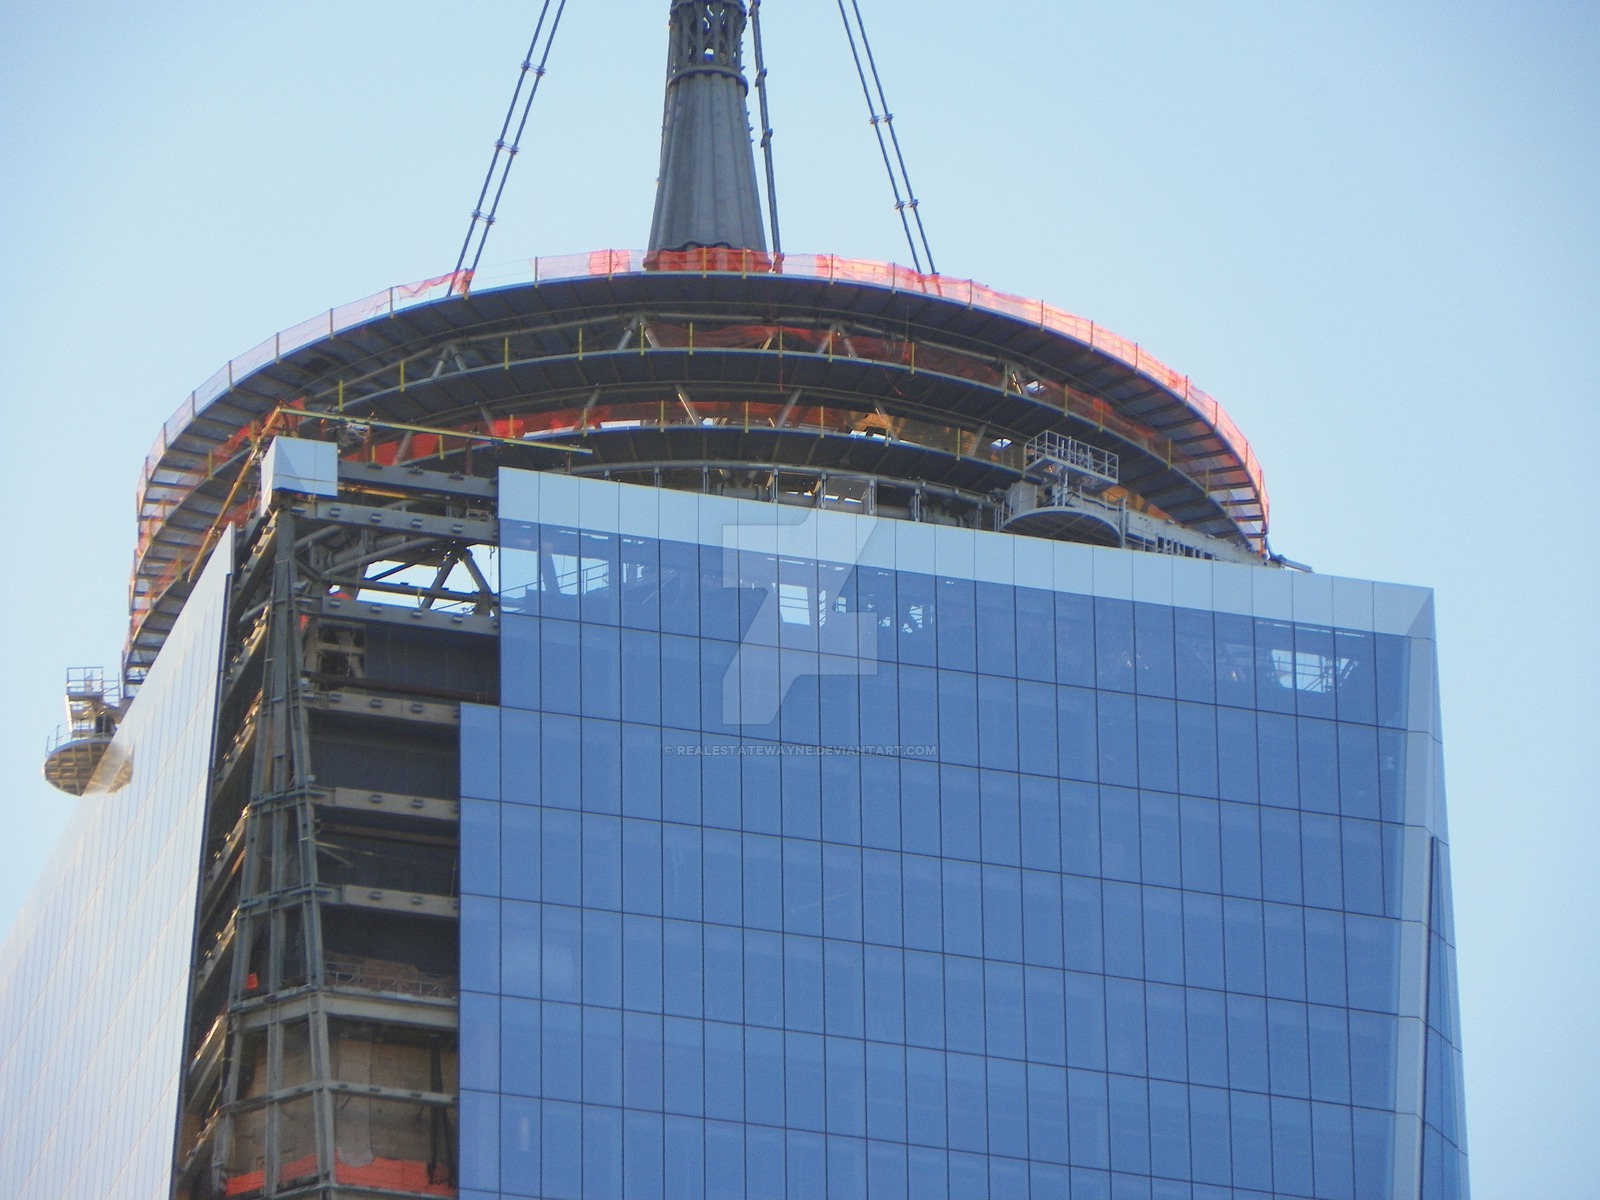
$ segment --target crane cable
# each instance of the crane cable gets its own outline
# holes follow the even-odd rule
[[[761,144],[764,157],[767,195],[772,241],[772,250],[775,255],[782,255],[781,238],[779,228],[773,153],[773,131],[770,120],[766,82],[767,76],[763,52],[760,17],[761,0],[751,0],[750,13],[756,68],[756,84],[762,128]]]
[[[937,273],[916,197],[909,176],[857,0],[849,0],[856,21],[853,28],[843,0],[837,0],[838,5],[871,119],[894,196],[895,207],[900,217],[915,267],[919,273],[923,271],[922,258],[918,250],[918,237],[927,260],[927,272]],[[865,68],[856,43],[857,30],[866,56]],[[917,234],[913,236],[911,224],[914,218]],[[867,68],[871,71],[872,83],[869,87]],[[889,140],[885,141],[884,128],[888,128]],[[893,161],[890,155],[890,144],[893,148]],[[878,100],[872,96],[875,87]],[[902,199],[902,182],[905,194]]]
[[[488,233],[494,223],[512,163],[517,155],[535,95],[544,76],[552,44],[565,8],[566,0],[559,0],[548,34],[543,35],[552,0],[544,0],[528,51],[521,63],[517,83],[498,138],[494,144],[494,152],[458,258],[452,282],[452,290],[466,293],[481,260]],[[505,139],[531,72],[533,79],[522,108],[515,135],[509,144]],[[492,184],[495,189],[488,213],[482,210]],[[469,251],[472,257],[470,267],[466,267]],[[497,186],[494,179],[498,170],[499,177]],[[544,35],[543,50],[538,49]],[[475,251],[473,245],[475,234],[477,239]],[[537,53],[538,65],[533,65]]]

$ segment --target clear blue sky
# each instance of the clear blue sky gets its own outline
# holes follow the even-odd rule
[[[1326,572],[1426,584],[1438,590],[1472,1154],[1476,1200],[1600,1198],[1600,1036],[1596,1032],[1600,734],[1597,572],[1583,499],[1600,435],[1600,8],[1588,3],[1408,0],[1278,3],[862,0],[941,269],[1070,308],[1134,339],[1217,395],[1255,443],[1273,489],[1275,549]],[[0,881],[0,929],[9,925],[72,805],[38,781],[42,742],[58,718],[63,669],[118,661],[138,467],[162,419],[225,359],[327,306],[451,267],[538,5],[525,2],[15,0],[0,10],[0,393],[7,482],[0,554],[5,570],[0,799],[13,867]],[[644,242],[654,179],[666,3],[572,1],[485,263]],[[906,259],[832,3],[769,0],[766,10],[786,247]]]

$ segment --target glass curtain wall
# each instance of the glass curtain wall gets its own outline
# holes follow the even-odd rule
[[[165,1200],[169,1193],[203,817],[213,749],[216,694],[230,566],[227,541],[213,555],[121,725],[58,851],[0,957],[0,1195],[26,1200]]]
[[[506,471],[502,473],[502,706],[463,711],[462,870],[462,1196],[565,1200],[826,1197],[1452,1198],[1465,1195],[1454,971],[1427,592]]]

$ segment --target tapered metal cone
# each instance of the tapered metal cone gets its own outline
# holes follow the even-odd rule
[[[747,103],[748,86],[742,71],[742,41],[748,14],[741,0],[678,0],[671,8],[669,57],[660,171],[649,249],[653,252],[715,246],[765,252],[767,244],[762,220]]]

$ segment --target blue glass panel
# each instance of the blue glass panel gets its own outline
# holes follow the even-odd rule
[[[1301,819],[1304,900],[1306,904],[1323,908],[1338,909],[1342,904],[1342,866],[1340,853],[1339,822],[1335,817],[1307,812]]]
[[[896,949],[868,946],[863,949],[863,966],[865,986],[865,1031],[868,1038],[891,1042],[902,1042],[906,1038],[903,963],[902,952]]]
[[[1306,1101],[1274,1097],[1271,1104],[1273,1143],[1274,1182],[1278,1189],[1296,1195],[1313,1196],[1312,1155],[1309,1105]]]
[[[744,990],[745,998],[744,1019],[747,1025],[778,1028],[784,1024],[783,956],[781,934],[747,929],[744,934]]]
[[[822,949],[820,940],[788,936],[783,939],[785,1006],[785,1023],[789,1028],[821,1033],[823,1027]]]
[[[678,1016],[699,1016],[704,1010],[704,979],[702,975],[701,926],[688,922],[661,922],[661,941],[662,1008]]]
[[[583,1099],[588,1103],[618,1107],[622,1101],[622,1012],[591,1006],[584,1008],[582,1025]]]
[[[1175,647],[1174,680],[1177,698],[1208,704],[1215,700],[1215,656],[1211,613],[1181,608],[1173,610],[1173,627]]]
[[[579,710],[581,687],[579,651],[579,625],[567,621],[545,620],[540,622],[540,650],[541,706],[545,711],[576,714]]]
[[[1188,1078],[1187,1022],[1184,992],[1176,987],[1150,984],[1145,986],[1145,998],[1150,1076],[1181,1081]]]
[[[1109,1165],[1109,1130],[1107,1116],[1108,1106],[1105,1075],[1096,1072],[1077,1070],[1068,1070],[1069,1144],[1071,1162],[1093,1168],[1106,1169]],[[1078,1195],[1078,1179],[1074,1175],[1073,1197]]]
[[[1353,1190],[1357,1197],[1384,1196],[1392,1185],[1394,1168],[1395,1134],[1395,1118],[1388,1113],[1356,1108],[1351,1110],[1353,1129]]]
[[[1214,893],[1223,891],[1223,861],[1220,824],[1222,810],[1236,807],[1188,797],[1180,800],[1180,838],[1182,861],[1182,884],[1186,889]]]
[[[1180,1179],[1191,1178],[1188,1099],[1188,1090],[1178,1083],[1152,1080],[1149,1087],[1151,1169],[1156,1175]]]
[[[1175,706],[1173,701],[1141,695],[1136,704],[1138,751],[1138,785],[1144,789],[1176,792],[1179,785],[1177,731]]]
[[[1108,878],[1135,881],[1141,878],[1141,861],[1139,827],[1139,802],[1137,793],[1128,789],[1103,786],[1100,790],[1100,860],[1103,872]]]
[[[983,964],[975,958],[949,956],[944,961],[945,1013],[946,1026],[945,1045],[954,1050],[976,1054],[984,1053],[985,1034]]]
[[[830,1137],[826,1139],[827,1145],[827,1179],[830,1193],[852,1196],[865,1196],[867,1183],[866,1144],[856,1138],[842,1137]]]
[[[504,1192],[519,1196],[535,1196],[540,1189],[540,1104],[533,1100],[505,1096],[500,1102],[499,1174]]]
[[[1192,1173],[1198,1182],[1224,1186],[1232,1181],[1232,1165],[1229,1150],[1231,1134],[1227,1092],[1207,1087],[1197,1087],[1189,1090]]]
[[[1015,772],[1018,764],[1018,736],[1019,730],[1016,683],[1013,679],[979,675],[977,682],[979,733],[979,762],[983,767]]]
[[[940,757],[943,761],[971,765],[977,765],[978,699],[977,701],[977,676],[957,671],[941,671],[938,676],[939,740]]]
[[[502,617],[501,644],[501,701],[504,706],[536,710],[540,705],[540,624],[537,620],[516,616],[508,609]]]
[[[873,1138],[901,1141],[906,1137],[906,1106],[905,1051],[903,1047],[869,1042],[865,1048],[866,1117],[868,1134]]]
[[[982,1154],[987,1148],[987,1089],[984,1059],[975,1055],[952,1053],[945,1058],[948,1117],[948,1145],[953,1149]]]
[[[1020,815],[1021,862],[1023,866],[1045,871],[1061,870],[1061,818],[1058,786],[1054,781],[1023,776],[1020,781],[1019,799]]]
[[[1133,978],[1142,977],[1145,969],[1144,954],[1143,905],[1139,887],[1131,884],[1107,882],[1102,888],[1104,928],[1105,969],[1110,974]]]
[[[1148,1070],[1146,1016],[1144,986],[1140,981],[1111,978],[1105,981],[1106,1012],[1107,1067],[1112,1072],[1130,1075],[1145,1075]]]
[[[1096,699],[1098,754],[1098,778],[1104,783],[1133,787],[1138,783],[1136,700],[1133,696],[1110,692],[1101,692]]]
[[[825,845],[821,848],[822,880],[823,931],[829,938],[862,939],[862,899],[863,887],[861,851],[853,846]]]
[[[785,1098],[785,1036],[779,1029],[747,1028],[745,1032],[745,1105],[746,1119],[753,1123],[782,1126],[784,1122]]]
[[[582,819],[582,903],[589,908],[620,909],[622,897],[622,822],[614,817],[585,814]]]
[[[1174,664],[1174,628],[1173,609],[1164,606],[1141,603],[1133,606],[1136,658],[1136,688],[1141,694],[1168,697],[1174,696],[1175,669]]]
[[[1349,1000],[1351,1007],[1391,1013],[1398,1011],[1399,991],[1400,929],[1397,921],[1352,914],[1346,917],[1346,954]]]
[[[596,912],[587,909],[582,916],[582,999],[586,1005],[619,1006],[622,1002],[622,916],[613,912]],[[550,979],[555,970],[554,966],[546,966],[546,996],[552,995]],[[552,954],[550,939],[546,937],[546,956]],[[550,925],[548,911],[545,925]]]
[[[1217,703],[1234,708],[1251,709],[1256,708],[1254,622],[1249,617],[1228,613],[1215,613],[1213,619],[1216,692]]]
[[[1395,1077],[1398,1065],[1398,1019],[1383,1014],[1352,1011],[1349,1015],[1350,1039],[1350,1102],[1371,1109],[1393,1109],[1395,1100]]]
[[[702,894],[702,834],[699,828],[680,825],[662,826],[662,886],[664,915],[689,920],[697,920],[701,917]]]
[[[1304,1000],[1306,996],[1305,971],[1305,946],[1302,910],[1296,906],[1268,904],[1263,907],[1266,950],[1267,995],[1293,1000]]]
[[[742,839],[743,853],[743,923],[758,929],[783,930],[784,876],[782,858],[783,845],[778,838],[746,834]],[[741,923],[739,916],[735,913],[729,923]]]
[[[1294,656],[1294,628],[1289,624],[1257,617],[1254,623],[1256,680],[1256,704],[1260,710],[1287,713],[1295,712],[1295,685],[1301,678],[1300,666]]]
[[[1335,688],[1339,672],[1332,629],[1299,624],[1294,632],[1296,707],[1300,715],[1332,719],[1335,715]]]
[[[697,1020],[669,1017],[664,1022],[664,1067],[666,1107],[669,1112],[699,1117],[704,1111],[704,1026]],[[675,1123],[668,1121],[668,1168],[669,1190],[673,1189],[674,1168],[672,1131]],[[693,1130],[693,1140],[696,1145],[700,1142],[698,1127],[682,1121],[676,1125],[682,1131]]]
[[[745,1200],[746,1192],[744,1171],[745,1153],[745,1131],[742,1126],[730,1122],[708,1121],[705,1127],[706,1179],[706,1200]]]
[[[542,1089],[542,1023],[540,1002],[506,997],[501,1000],[500,1061],[500,1087],[504,1092],[526,1095],[539,1095]]]
[[[542,1096],[549,1098],[574,1101],[581,1099],[582,1065],[581,1008],[575,1005],[546,1003],[541,1006],[542,1076],[541,1080]]]
[[[863,947],[856,943],[831,941],[823,942],[824,1013],[826,1030],[831,1034],[859,1038],[865,1036],[865,989]]]
[[[988,862],[1017,866],[1021,860],[1019,793],[1017,776],[1008,772],[982,771],[980,787],[981,856]]]
[[[1058,1067],[1031,1062],[1027,1067],[1027,1103],[1029,1152],[1032,1157],[1054,1163],[1065,1163],[1067,1155],[1066,1071]]]
[[[1308,811],[1336,814],[1339,810],[1339,778],[1336,728],[1332,722],[1302,717],[1298,722],[1299,780],[1301,806]]]
[[[1347,987],[1342,918],[1336,912],[1308,909],[1304,913],[1306,951],[1307,995],[1312,1003],[1344,1006],[1347,1002]]]
[[[460,884],[462,892],[490,896],[500,895],[501,857],[500,803],[463,798],[460,804]],[[513,812],[520,810],[514,805]]]
[[[627,911],[655,916],[662,915],[662,895],[663,827],[659,822],[628,819],[622,822],[622,907]],[[589,881],[585,878],[585,891],[589,889]]]
[[[905,946],[936,951],[942,948],[944,895],[939,860],[908,855],[902,859],[905,932]],[[971,902],[963,904],[958,894],[952,892],[953,922],[958,929],[964,922],[971,926],[974,942],[980,936],[976,924],[978,913],[976,907],[976,867],[969,867],[966,872],[973,885]],[[952,871],[952,880],[958,886],[963,873],[958,869]]]
[[[907,951],[904,957],[906,1040],[913,1045],[940,1047],[946,1044],[942,958],[934,954]]]
[[[1148,1174],[1150,1169],[1150,1104],[1146,1082],[1140,1078],[1129,1078],[1113,1074],[1107,1081],[1110,1093],[1110,1165],[1114,1171],[1136,1171],[1140,1174]]]
[[[884,757],[862,758],[860,765],[861,804],[860,809],[862,844],[885,849],[897,849],[900,845],[902,815],[899,802],[900,791],[896,777],[897,762],[893,759]]]
[[[1263,892],[1266,899],[1283,903],[1299,904],[1302,900],[1301,873],[1302,846],[1298,814],[1263,807],[1260,813],[1261,854],[1263,870]]]
[[[985,865],[982,869],[982,923],[983,931],[982,952],[986,957],[1017,963],[1022,957],[1021,872],[1014,868]]]
[[[543,814],[540,845],[542,858],[542,899],[550,903],[576,905],[581,900],[581,866],[582,862],[581,817],[578,813],[546,810]]]
[[[624,1191],[629,1200],[665,1200],[665,1195],[663,1118],[658,1112],[624,1112],[624,1150],[623,1169]]]
[[[621,681],[620,648],[618,630],[603,625],[580,625],[579,658],[582,684],[581,707],[585,716],[615,720],[621,717]],[[640,715],[632,718],[638,720],[649,719]]]
[[[821,810],[822,835],[825,840],[850,844],[859,843],[861,836],[860,770],[858,759],[853,756],[825,756],[820,759]]]
[[[503,760],[501,766],[502,799],[507,802],[528,805],[539,803],[541,771],[540,718],[534,713],[508,708],[501,710]]]
[[[785,1135],[779,1127],[769,1129],[752,1126],[745,1129],[745,1179],[743,1196],[751,1200],[783,1200],[785,1193]]]
[[[1016,635],[1017,613],[1014,600],[1017,590],[1009,586],[979,581],[976,586],[976,629],[982,632],[977,641],[977,670],[984,674],[1013,677],[1017,674],[1017,644]]]
[[[1382,830],[1377,823],[1348,818],[1340,823],[1343,875],[1343,900],[1345,909],[1375,915],[1384,914],[1384,877],[1382,857]]]
[[[822,876],[821,847],[818,843],[785,839],[782,846],[783,872],[782,876],[784,913],[783,928],[789,932],[818,936],[822,935]]]
[[[1210,705],[1180,703],[1176,706],[1178,766],[1178,790],[1189,796],[1215,797],[1219,795],[1218,770],[1218,737],[1216,723],[1216,710]]]
[[[1189,986],[1221,990],[1225,985],[1225,955],[1221,898],[1211,895],[1184,893],[1182,897],[1183,921],[1183,978]]]
[[[785,1036],[787,1120],[791,1128],[820,1131],[825,1128],[825,1067],[823,1038],[803,1033],[790,1033]]]
[[[1230,1084],[1233,1088],[1266,1093],[1269,1085],[1269,1072],[1266,1009],[1265,1001],[1255,997],[1229,994],[1226,1004],[1227,1010]]]
[[[1060,771],[1064,778],[1093,781],[1099,777],[1098,724],[1096,694],[1090,690],[1072,687],[1062,687],[1057,690],[1057,742]]]
[[[704,998],[705,1014],[711,1020],[738,1021],[743,1019],[742,987],[743,983],[743,943],[740,931],[735,928],[708,925],[702,931],[704,962],[705,994]]]
[[[704,1025],[705,1053],[704,1079],[706,1116],[711,1119],[734,1121],[743,1120],[744,1102],[744,1042],[742,1029],[737,1025],[709,1021]]]
[[[1023,927],[1023,960],[1028,963],[1054,967],[1064,967],[1063,949],[1062,882],[1057,874],[1041,871],[1023,871],[1022,876]]]
[[[1275,1094],[1302,1097],[1310,1096],[1309,1081],[1307,1011],[1304,1005],[1269,999],[1267,1007],[1271,1088]]]
[[[935,580],[935,603],[938,664],[942,671],[972,672],[976,670],[976,618],[974,585],[971,581],[941,577]]]
[[[865,938],[870,942],[897,946],[903,944],[901,859],[899,855],[884,851],[866,850],[863,854],[863,914]]]
[[[662,816],[662,780],[663,754],[660,730],[650,726],[624,725],[621,731],[622,765],[621,769],[622,811],[629,816],[658,819]]]
[[[1026,1037],[1023,969],[1015,964],[989,962],[984,967],[985,990],[984,1009],[986,1033],[986,1050],[989,1055],[1021,1060],[1026,1054]]]
[[[1375,636],[1375,649],[1377,704],[1377,721],[1379,725],[1394,728],[1405,728],[1409,696],[1409,640],[1401,636],[1380,634]]]
[[[662,983],[663,949],[661,921],[648,917],[628,916],[623,918],[623,1004],[631,1009],[649,1012],[661,1012],[663,1003]]]
[[[893,648],[900,662],[932,667],[937,663],[937,650],[934,632],[934,580],[928,576],[901,572],[888,589],[891,612],[899,611],[896,623],[897,643]],[[873,573],[857,570],[856,577],[858,587],[870,587]],[[898,610],[893,606],[897,595]]]
[[[1140,830],[1140,878],[1147,884],[1176,887],[1181,883],[1178,803],[1176,795],[1158,792],[1141,791],[1139,795]]]
[[[1022,649],[1017,658],[1018,675],[1026,679],[1050,682],[1055,680],[1055,648],[1054,607],[1052,593],[1039,589],[1020,587],[1014,590],[1016,643]]]
[[[621,679],[620,712],[624,720],[653,724],[660,722],[662,707],[662,672],[660,640],[656,635],[632,630],[622,630],[620,644],[620,667]]]
[[[1260,798],[1263,804],[1289,809],[1297,807],[1299,803],[1297,722],[1287,715],[1263,711],[1257,715],[1258,754]]]
[[[1350,1051],[1346,1009],[1312,1006],[1307,1010],[1308,1020],[1311,1091],[1312,1099],[1341,1104],[1350,1103]]]
[[[1101,874],[1101,845],[1102,835],[1098,789],[1091,784],[1063,781],[1059,787],[1059,802],[1062,869],[1078,875],[1095,876]]]
[[[826,1126],[829,1132],[858,1137],[866,1135],[865,1056],[864,1042],[849,1038],[829,1037],[824,1040],[826,1092]]]
[[[547,714],[541,718],[542,749],[540,799],[545,806],[572,809],[579,809],[582,793],[582,777],[579,721],[572,717]]]
[[[1105,967],[1104,946],[1105,922],[1103,908],[1103,885],[1093,879],[1067,875],[1062,879],[1064,946],[1064,964],[1068,969],[1099,972]]]
[[[1224,901],[1223,910],[1226,984],[1230,991],[1260,995],[1266,992],[1264,923],[1262,905],[1254,901],[1230,898]]]
[[[1232,708],[1219,708],[1216,712],[1218,745],[1219,793],[1223,799],[1254,805],[1260,799],[1257,767],[1258,749],[1256,714]]]
[[[1142,891],[1144,942],[1144,973],[1147,978],[1160,982],[1181,983],[1184,977],[1184,951],[1182,911],[1179,892],[1165,888],[1145,887]]]
[[[630,1108],[659,1111],[664,1105],[664,1058],[663,1021],[659,1016],[630,1012],[623,1015],[623,1103]]]
[[[1059,683],[1089,687],[1094,686],[1094,615],[1092,598],[1084,595],[1058,592],[1054,598],[1056,678]]]
[[[1231,1139],[1233,1181],[1236,1186],[1266,1191],[1272,1187],[1272,1152],[1270,1103],[1268,1097],[1235,1091],[1230,1096]],[[1383,1195],[1374,1191],[1373,1196]]]
[[[1072,1067],[1104,1070],[1106,1065],[1106,1019],[1102,977],[1068,971],[1063,977],[1067,1031],[1068,1063]]]
[[[820,761],[814,754],[788,754],[779,760],[781,767],[783,812],[782,831],[785,836],[806,838],[814,840],[821,838]]]
[[[1031,1061],[1059,1065],[1066,1063],[1064,976],[1060,971],[1036,968],[1024,968],[1022,978],[1025,1001],[1024,1008],[1026,1057]],[[1086,1025],[1081,1032],[1086,1039],[1092,1035],[1092,1030]],[[1085,1055],[1090,1056],[1090,1047],[1085,1046]],[[1086,1013],[1091,1002],[1085,1001]]]
[[[1187,1078],[1196,1083],[1224,1089],[1229,1085],[1227,1037],[1227,1016],[1224,996],[1221,992],[1191,989],[1185,993],[1189,1058]]]

